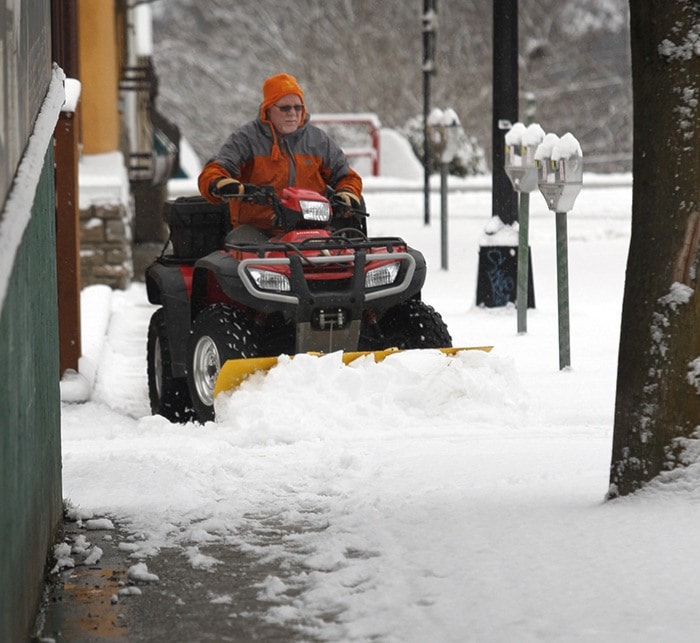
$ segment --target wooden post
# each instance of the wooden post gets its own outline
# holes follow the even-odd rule
[[[82,124],[83,128],[81,141],[83,154],[87,155],[114,152],[119,150],[121,129],[119,107],[119,81],[121,70],[119,27],[116,6],[126,4],[115,0],[78,0],[78,43],[80,54],[80,67]]]
[[[74,112],[61,112],[55,131],[55,142],[56,228],[57,271],[59,318],[60,366],[61,377],[67,369],[78,370],[78,362],[81,352],[80,295],[81,288],[80,267],[80,241],[78,175],[79,108]]]

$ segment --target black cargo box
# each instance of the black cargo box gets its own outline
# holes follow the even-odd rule
[[[166,201],[163,212],[163,218],[169,227],[174,256],[183,259],[194,259],[223,248],[225,236],[231,228],[228,204],[215,205],[208,202],[201,196],[190,196]]]

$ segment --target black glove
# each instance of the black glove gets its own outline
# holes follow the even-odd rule
[[[348,191],[339,191],[334,194],[334,198],[338,204],[343,205],[347,207],[356,209],[360,207],[360,199],[353,193]]]
[[[229,198],[243,195],[245,190],[244,185],[238,180],[230,178],[220,178],[212,183],[209,190],[212,195],[213,196],[221,198]]]

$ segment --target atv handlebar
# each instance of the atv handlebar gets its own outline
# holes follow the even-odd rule
[[[269,185],[264,185],[260,186],[253,184],[244,184],[244,192],[240,197],[244,201],[253,203],[257,205],[273,205],[277,202],[279,202],[279,198],[276,194],[273,186]]]
[[[281,198],[277,195],[273,186],[269,185],[243,184],[243,193],[231,195],[219,195],[223,201],[228,201],[234,199],[239,200],[257,205],[267,205],[275,209],[282,203]],[[331,193],[328,199],[333,213],[333,218],[369,217],[369,214],[365,210],[353,207],[349,205],[344,201],[336,197],[331,188],[327,188]]]

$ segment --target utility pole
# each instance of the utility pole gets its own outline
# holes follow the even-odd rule
[[[422,67],[423,77],[423,95],[424,99],[423,108],[424,143],[423,153],[424,165],[424,224],[428,225],[430,221],[430,179],[431,157],[428,132],[428,120],[430,112],[430,78],[435,72],[435,45],[437,22],[437,0],[424,0],[423,5],[422,25],[423,37],[423,63]]]
[[[509,226],[518,220],[518,198],[505,171],[505,134],[518,120],[518,0],[493,0],[493,80],[492,145],[492,218],[497,217],[505,225]],[[506,305],[516,300],[517,262],[512,260],[516,249],[505,246],[491,246],[487,244],[480,247],[477,287],[477,304],[493,307]]]
[[[492,159],[492,215],[500,218],[503,223],[510,224],[517,220],[517,195],[513,190],[509,179],[505,172],[505,156],[504,135],[518,119],[518,0],[493,0],[493,100]]]

